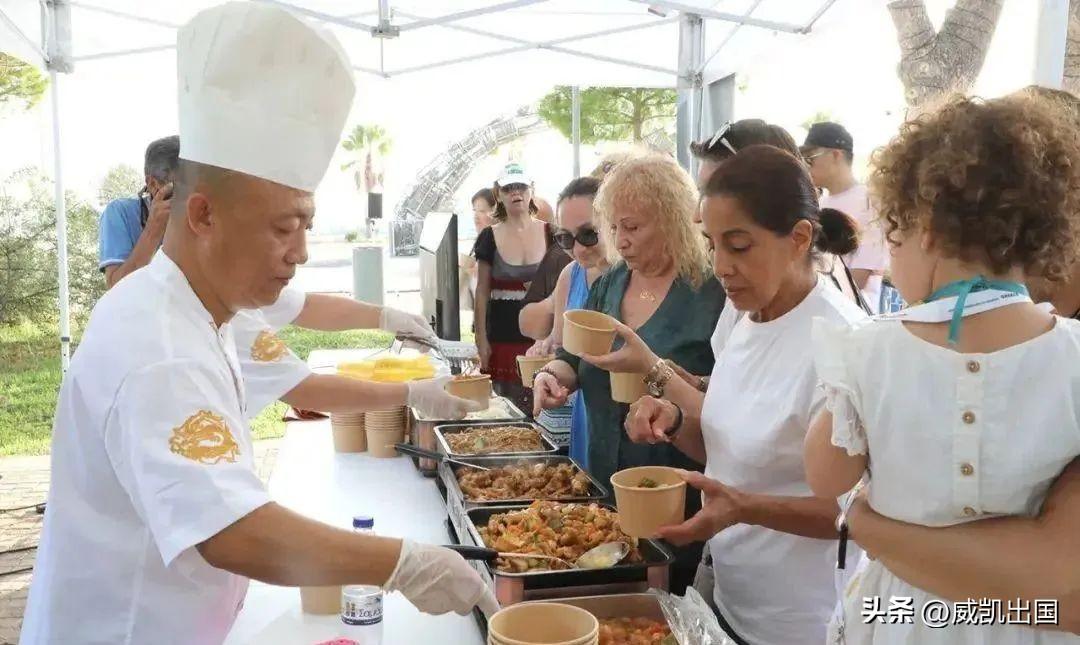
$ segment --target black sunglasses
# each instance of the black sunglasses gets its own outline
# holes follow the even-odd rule
[[[526,191],[531,187],[527,184],[521,183],[511,183],[504,186],[499,187],[500,192],[506,193],[513,192],[522,192]]]
[[[596,245],[599,241],[599,234],[596,229],[589,227],[581,227],[576,235],[570,231],[565,229],[560,229],[554,233],[554,241],[564,250],[569,251],[573,249],[575,242],[579,243],[585,247],[591,247]]]

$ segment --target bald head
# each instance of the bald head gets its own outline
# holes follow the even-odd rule
[[[298,265],[307,261],[306,236],[314,217],[313,194],[239,172],[181,159],[174,190],[172,213],[166,236],[166,249],[173,258],[184,257],[211,287],[230,311],[266,306],[277,300],[281,290],[294,275]]]

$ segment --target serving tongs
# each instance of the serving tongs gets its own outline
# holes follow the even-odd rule
[[[629,553],[630,547],[624,542],[609,542],[597,546],[585,552],[572,563],[561,558],[540,554],[501,552],[495,549],[477,546],[461,545],[449,545],[445,547],[460,554],[465,560],[478,560],[492,563],[499,558],[528,559],[539,559],[556,561],[561,563],[569,569],[601,569],[613,567],[624,559]]]
[[[492,470],[489,468],[454,459],[443,453],[429,450],[417,447],[410,444],[396,443],[393,447],[400,453],[427,459],[432,459],[439,463],[447,462],[457,464],[461,466],[484,471]]]

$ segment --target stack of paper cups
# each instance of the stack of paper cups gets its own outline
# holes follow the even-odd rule
[[[386,410],[368,412],[365,416],[365,424],[369,454],[375,457],[394,457],[399,456],[393,445],[404,441],[406,407],[397,407]]]
[[[355,452],[363,452],[368,449],[365,431],[365,413],[360,413],[335,413],[331,415],[331,422],[334,447],[336,452],[350,453]]]

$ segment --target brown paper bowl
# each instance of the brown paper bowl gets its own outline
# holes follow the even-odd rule
[[[584,354],[593,355],[601,355],[610,352],[616,334],[615,320],[603,313],[587,310],[571,310],[564,312],[563,347],[567,352],[577,356]]]
[[[304,613],[322,615],[340,614],[341,610],[342,590],[341,586],[326,586],[324,587],[300,587],[301,606]]]
[[[598,619],[587,611],[570,605],[556,603],[538,602],[512,605],[501,610],[491,617],[488,624],[489,641],[502,645],[584,645],[597,642],[599,629]]]
[[[453,396],[473,401],[484,406],[488,405],[492,395],[492,384],[490,375],[481,375],[456,378],[448,382],[444,389]]]
[[[394,444],[403,442],[403,431],[399,429],[382,430],[369,427],[366,429],[368,453],[373,457],[384,458],[393,458],[399,456]]]
[[[610,480],[614,490],[620,525],[623,531],[633,537],[652,537],[661,526],[683,523],[684,518],[686,490],[686,485],[675,468],[656,466],[644,466],[621,470],[612,475]],[[660,484],[655,488],[642,488],[638,486],[643,478],[648,478]]]
[[[533,385],[533,381],[536,373],[542,368],[554,359],[554,356],[540,356],[536,357],[518,356],[517,363],[523,386],[530,389]]]
[[[363,452],[367,450],[367,446],[363,413],[359,415],[331,415],[331,422],[333,442],[335,452],[344,453],[350,453]]]
[[[624,403],[634,403],[648,394],[648,390],[644,380],[645,375],[638,373],[612,372],[609,374],[612,397],[613,401]]]

